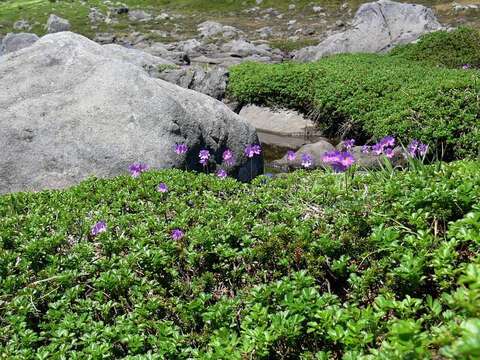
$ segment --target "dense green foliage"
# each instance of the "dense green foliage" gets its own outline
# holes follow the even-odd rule
[[[477,156],[480,148],[480,82],[476,71],[454,70],[432,67],[387,56],[362,54],[358,55],[342,55],[326,58],[314,63],[301,64],[289,63],[272,65],[253,63],[243,64],[231,69],[229,90],[231,95],[243,103],[251,103],[273,105],[296,109],[308,113],[330,137],[341,134],[361,140],[377,139],[383,136],[394,134],[405,143],[415,138],[427,143],[444,159],[458,159]]]
[[[480,357],[480,163],[463,161],[444,165],[421,166],[411,171],[357,174],[345,188],[344,175],[300,171],[272,180],[261,176],[252,185],[174,170],[144,173],[137,179],[125,176],[110,180],[91,179],[69,190],[11,194],[0,196],[0,358],[17,359],[109,359],[126,357],[132,359],[283,359],[288,358],[401,359],[438,358],[471,359]],[[109,229],[95,237],[90,235],[91,226],[104,219]],[[171,229],[183,228],[186,237],[177,241],[170,239]],[[159,182],[167,183],[171,191],[163,194],[154,190]]]
[[[409,60],[426,62],[431,65],[442,66],[449,68],[462,68],[463,65],[469,65],[472,67],[480,68],[480,30],[465,27],[461,27],[451,32],[443,31],[439,31],[424,35],[418,42],[394,48],[390,53],[391,56],[400,57]]]

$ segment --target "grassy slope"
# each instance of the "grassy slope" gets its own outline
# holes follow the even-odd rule
[[[73,31],[92,37],[95,32],[110,31],[138,31],[147,32],[152,29],[159,30],[171,29],[173,25],[167,24],[163,21],[131,24],[126,16],[119,17],[119,23],[112,25],[101,24],[97,29],[92,29],[87,18],[90,7],[96,7],[105,12],[107,7],[99,0],[91,0],[83,4],[78,0],[67,1],[61,0],[54,2],[47,0],[2,0],[0,4],[0,35],[12,31],[13,22],[20,19],[26,19],[32,24],[36,24],[32,30],[39,35],[44,33],[44,25],[50,12],[71,20]],[[182,20],[178,21],[182,26],[186,36],[194,34],[196,24],[207,19],[213,19],[234,25],[246,30],[279,23],[274,17],[271,21],[257,23],[251,16],[240,11],[257,5],[254,0],[239,1],[235,0],[127,0],[121,2],[133,9],[138,8],[147,10],[157,15],[164,11],[171,11],[187,16]],[[271,7],[286,13],[289,4],[296,4],[296,10],[288,12],[287,18],[297,18],[299,22],[314,25],[318,23],[318,17],[313,14],[311,0],[264,0],[260,7],[265,9]],[[418,2],[430,6],[437,6],[442,20],[448,23],[453,23],[461,18],[468,23],[478,24],[478,18],[474,16],[452,13],[450,2],[445,0],[439,1],[422,0]],[[343,1],[337,0],[319,0],[314,3],[327,9],[329,16],[325,19],[330,23],[334,23],[336,19],[348,17],[340,7]],[[355,11],[361,3],[367,1],[349,0],[350,7]]]
[[[302,353],[304,359],[320,358],[373,359],[438,358],[438,354],[461,360],[480,351],[478,335],[480,310],[480,207],[480,163],[460,162],[448,165],[421,167],[414,171],[357,175],[345,190],[344,177],[316,172],[299,172],[274,180],[260,178],[252,185],[174,170],[144,173],[138,180],[123,176],[112,180],[89,180],[69,190],[4,195],[0,199],[0,357],[30,359],[36,353],[39,358],[118,358],[129,355],[139,359],[197,359],[296,358]],[[106,220],[109,230],[96,238],[89,235],[90,227],[98,220]],[[184,229],[186,237],[178,242],[170,239],[169,233],[174,227]],[[167,183],[171,192],[162,195],[154,190],[159,181]]]

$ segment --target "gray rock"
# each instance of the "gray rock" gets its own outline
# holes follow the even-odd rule
[[[315,127],[314,123],[297,112],[296,111],[280,109],[271,109],[266,107],[262,107],[254,105],[250,105],[243,107],[239,114],[241,116],[251,125],[259,131],[280,135],[301,137],[311,132]]]
[[[212,97],[218,100],[224,99],[226,91],[228,78],[228,72],[225,68],[216,66],[216,67],[205,69],[199,66],[191,66],[178,69],[166,69],[157,76],[164,80],[175,84],[184,88],[191,89],[202,93]]]
[[[257,46],[250,42],[245,40],[233,40],[221,46],[221,50],[226,53],[228,53],[232,56],[241,57],[246,57],[254,55],[266,56],[270,56],[272,54],[267,50],[272,50],[267,47],[263,47]]]
[[[48,34],[49,33],[54,33],[58,32],[69,31],[71,26],[68,20],[61,18],[54,14],[51,14],[48,19],[46,26]]]
[[[411,42],[417,39],[424,34],[430,32],[442,29],[442,25],[437,20],[432,10],[420,5],[399,3],[387,0],[382,0],[375,2],[363,4],[356,13],[351,28],[339,33],[333,34],[316,46],[304,48],[295,53],[294,58],[301,61],[314,61],[326,56],[339,53],[348,53],[367,52],[372,53],[389,51],[394,46]]]
[[[119,15],[124,14],[128,14],[129,10],[130,9],[126,6],[120,6],[113,9],[112,9],[115,14]]]
[[[270,27],[264,27],[256,31],[259,35],[263,39],[271,37],[273,34],[273,29]]]
[[[220,102],[207,96],[151,77],[139,67],[115,57],[108,48],[95,43],[77,34],[63,32],[45,36],[35,43],[29,50],[6,55],[0,63],[0,76],[2,83],[0,90],[0,169],[0,193],[65,187],[75,184],[89,176],[110,177],[125,173],[132,162],[145,162],[153,168],[183,167],[187,164],[190,169],[201,169],[198,163],[198,150],[208,148],[212,154],[211,171],[221,160],[221,155],[227,146],[235,152],[238,164],[229,171],[231,175],[242,180],[250,180],[252,167],[254,176],[263,172],[263,158],[257,157],[251,162],[245,158],[243,151],[246,145],[259,142],[255,130]],[[186,143],[190,149],[186,156],[175,155],[173,148],[176,143]]]
[[[110,44],[115,42],[116,40],[116,35],[111,33],[97,33],[95,36],[94,41],[100,44]]]
[[[17,21],[13,24],[13,29],[22,31],[23,30],[27,31],[31,30],[32,27],[27,20],[22,19]]]
[[[243,32],[235,27],[223,25],[217,22],[211,21],[207,21],[198,25],[197,29],[201,37],[206,38],[222,37],[223,38],[235,38],[239,36],[239,35],[243,35]]]
[[[282,159],[274,161],[273,164],[274,166],[283,167],[288,167],[292,169],[297,169],[302,168],[302,160],[301,158],[303,154],[307,154],[311,156],[313,160],[313,164],[311,168],[324,168],[328,165],[323,162],[322,158],[324,154],[328,151],[335,150],[334,146],[326,139],[322,139],[314,143],[308,144],[301,147],[296,153],[296,158],[292,161],[288,161],[286,154]]]
[[[142,22],[146,22],[152,20],[153,16],[143,10],[131,10],[133,11],[129,11],[128,14],[129,20],[133,21]]]
[[[3,39],[0,46],[0,55],[5,54],[11,53],[30,46],[40,38],[36,34],[26,33],[8,33]]]
[[[142,68],[148,73],[152,76],[158,77],[159,68],[166,65],[175,66],[175,64],[171,61],[163,59],[159,57],[154,56],[146,52],[136,49],[123,47],[123,46],[115,44],[110,44],[102,46],[107,49],[110,55],[115,58],[133,64]]]
[[[164,44],[160,43],[155,43],[150,46],[142,49],[142,50],[153,55],[170,61],[178,65],[190,65],[190,58],[187,53],[173,50],[169,50]]]
[[[99,9],[95,8],[91,8],[88,16],[91,23],[95,24],[101,22],[105,21],[106,17]]]
[[[203,51],[205,47],[204,44],[195,39],[191,39],[183,41],[182,41],[177,44],[176,49],[178,51],[186,53],[189,56],[199,56]]]
[[[382,155],[380,156],[376,155],[372,153],[362,153],[362,146],[356,146],[350,151],[356,160],[356,164],[360,170],[377,170],[381,169],[384,164],[386,157]],[[393,158],[389,159],[390,163],[394,166],[402,166],[406,165],[406,161],[405,154],[404,150],[400,147],[396,147],[394,150],[394,154]]]
[[[320,13],[324,11],[324,9],[320,6],[313,6],[312,10],[316,13]]]

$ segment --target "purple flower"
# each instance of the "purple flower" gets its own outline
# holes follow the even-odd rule
[[[149,168],[150,167],[146,164],[142,163],[134,163],[129,166],[129,169],[128,169],[132,177],[136,178],[137,177],[142,173],[148,170]]]
[[[462,69],[467,70],[471,68],[471,65],[469,64],[464,64],[462,67]]]
[[[380,143],[383,148],[390,147],[394,147],[395,145],[395,138],[391,136],[387,136],[383,138],[378,142]]]
[[[260,155],[261,153],[261,149],[260,145],[248,145],[245,149],[244,153],[248,158],[252,158],[256,155]]]
[[[322,158],[323,161],[328,164],[333,168],[335,172],[344,172],[349,168],[355,163],[355,159],[351,153],[347,152],[333,151],[329,151],[324,154]]]
[[[228,166],[233,166],[235,162],[235,160],[234,153],[229,149],[228,149],[224,151],[222,156],[224,163]]]
[[[301,165],[305,168],[310,168],[313,164],[313,159],[311,155],[307,154],[302,154],[301,159]]]
[[[99,221],[93,226],[91,230],[91,234],[92,236],[96,236],[101,233],[105,232],[107,230],[107,226],[105,221]]]
[[[382,154],[383,150],[383,148],[381,144],[379,143],[375,144],[371,147],[372,152],[376,155],[378,155]]]
[[[157,187],[157,191],[163,193],[164,193],[168,192],[168,188],[166,184],[164,183],[160,183]]]
[[[428,150],[428,145],[424,144],[419,141],[414,139],[410,143],[407,148],[407,150],[408,154],[412,157],[414,157],[418,156],[423,157],[427,154]]]
[[[219,169],[217,172],[217,177],[219,177],[221,179],[225,179],[227,176],[227,172],[223,169]]]
[[[420,145],[418,147],[418,152],[421,157],[423,157],[427,154],[429,146],[426,144],[420,143]]]
[[[386,148],[384,151],[384,155],[388,158],[390,159],[394,157],[394,152],[392,148]]]
[[[415,157],[418,149],[419,144],[420,146],[420,141],[413,139],[407,147],[407,151],[408,153],[411,157]]]
[[[361,152],[365,154],[369,154],[372,149],[372,147],[368,145],[363,145],[362,148]]]
[[[294,151],[290,150],[287,153],[287,160],[290,161],[294,161],[296,158],[296,153]]]
[[[206,166],[208,163],[210,156],[210,152],[207,150],[201,150],[199,153],[200,163],[204,166]]]
[[[348,140],[344,140],[342,143],[343,148],[349,150],[355,145],[355,139],[346,139]]]
[[[171,236],[173,240],[179,240],[183,238],[184,236],[184,232],[182,230],[178,229],[174,229],[171,233]]]
[[[176,144],[175,148],[175,152],[180,155],[183,154],[185,154],[188,150],[188,146],[185,144]]]

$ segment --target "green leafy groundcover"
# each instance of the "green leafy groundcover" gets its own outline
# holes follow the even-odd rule
[[[480,31],[476,29],[465,27],[461,27],[452,31],[439,31],[430,33],[422,36],[418,42],[396,47],[390,53],[391,56],[395,56],[410,60],[426,62],[428,64],[436,66],[442,66],[450,68],[461,68],[465,66],[476,68],[480,68]]]
[[[68,190],[10,194],[0,197],[0,358],[11,359],[336,359],[479,359],[480,353],[480,162],[461,161],[440,165],[422,166],[415,170],[358,174],[345,185],[345,175],[300,171],[274,179],[259,177],[252,185],[174,170],[145,172],[137,179],[125,176],[110,180],[90,179]],[[93,225],[100,220],[107,222],[107,231],[95,236],[89,234]],[[176,227],[185,231],[185,237],[176,241],[169,235]],[[155,187],[161,182],[167,183],[170,192],[158,193]]]
[[[480,84],[479,73],[475,70],[455,70],[428,66],[420,62],[408,61],[397,57],[371,54],[331,56],[314,63],[292,63],[274,64],[244,63],[230,70],[229,95],[245,104],[252,103],[296,109],[306,113],[318,123],[328,136],[345,135],[360,140],[377,140],[383,136],[395,134],[406,144],[414,137],[430,145],[438,157],[448,160],[478,156],[480,145]]]

